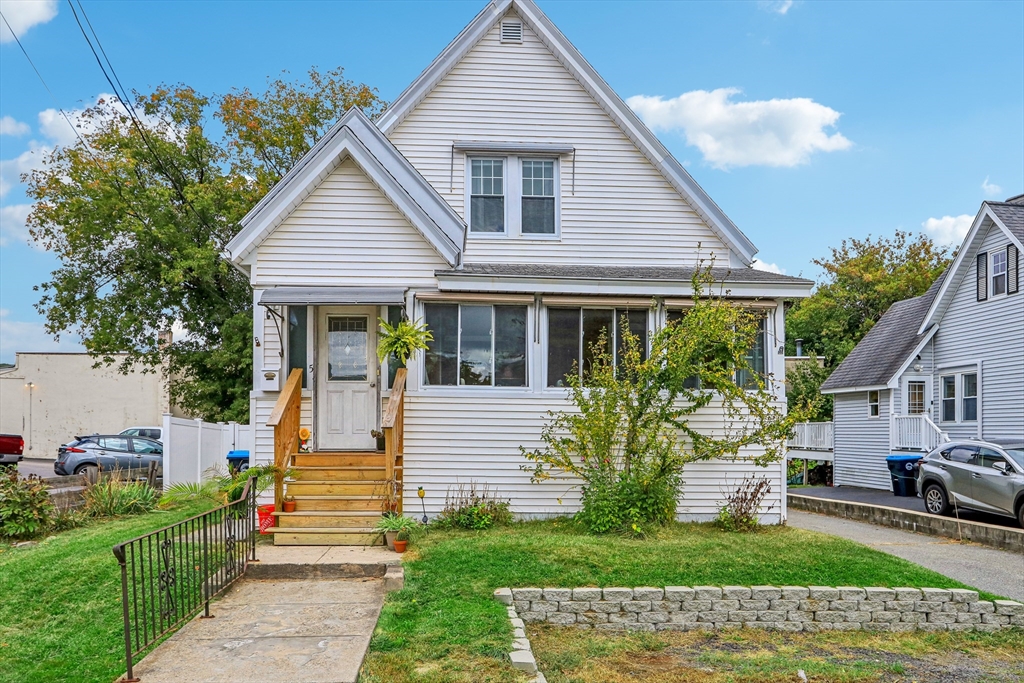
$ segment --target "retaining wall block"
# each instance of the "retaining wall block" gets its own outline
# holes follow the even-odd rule
[[[672,586],[672,587],[665,587],[665,599],[675,601],[688,601],[694,599],[694,589],[687,587]]]
[[[546,620],[549,623],[561,625],[576,624],[576,614],[563,612],[548,612]]]
[[[559,603],[559,612],[573,613],[577,614],[589,611],[591,603],[582,601],[566,601]]]
[[[551,612],[557,612],[559,604],[557,602],[544,600],[535,600],[531,602],[531,611],[544,613]]]
[[[651,601],[647,600],[635,600],[622,603],[622,610],[625,612],[647,612],[651,611]]]
[[[962,589],[950,589],[951,597],[951,601],[955,603],[966,603],[977,602],[979,599],[979,595],[977,591]]]
[[[574,588],[572,591],[572,600],[577,601],[585,601],[589,602],[600,601],[602,598],[602,590],[599,588]]]
[[[514,601],[530,601],[542,599],[542,589],[538,588],[513,588],[511,590]]]
[[[921,590],[924,601],[937,602],[947,602],[951,600],[951,592],[947,589],[923,588]]]
[[[1000,615],[1015,616],[1024,615],[1024,604],[1016,601],[1006,600],[994,600],[995,613]]]
[[[995,605],[989,601],[980,601],[973,603],[969,603],[969,611],[975,613],[995,613]]]
[[[572,600],[572,589],[552,588],[543,588],[543,597],[545,601],[559,602]]]
[[[497,600],[503,604],[508,605],[512,605],[512,591],[508,588],[500,588],[494,591],[494,596]]]
[[[888,588],[876,587],[869,587],[864,589],[865,595],[865,600],[872,601],[882,602],[894,600],[897,598],[894,590]]]
[[[624,588],[605,588],[603,591],[603,600],[608,601],[621,602],[631,600],[633,596],[632,589]]]
[[[770,609],[773,601],[767,600],[756,600],[751,599],[747,600],[739,600],[740,609],[747,610],[761,611]],[[793,609],[799,608],[800,601],[793,601],[797,604]]]
[[[595,612],[604,613],[617,613],[621,611],[622,602],[614,601],[599,601],[597,602],[591,602],[591,610]]]
[[[897,587],[893,589],[896,593],[896,600],[900,601],[907,600],[922,600],[922,594],[919,588]]]
[[[664,589],[660,588],[646,587],[633,588],[633,600],[650,601],[660,601],[664,599]]]
[[[751,589],[747,587],[735,586],[723,586],[722,591],[723,599],[732,600],[742,600],[751,598]]]
[[[866,599],[866,592],[863,588],[842,586],[837,588],[840,594],[840,599],[843,601],[857,601]]]
[[[718,587],[702,586],[694,586],[694,600],[717,600],[722,599],[722,588]]]
[[[782,599],[791,600],[799,600],[807,598],[809,595],[809,590],[807,587],[789,586],[784,586],[781,588],[782,594]]]
[[[810,586],[809,589],[809,596],[810,600],[828,601],[840,599],[840,595],[838,590],[832,587]]]
[[[781,589],[773,586],[751,586],[751,599],[766,600],[781,599]]]

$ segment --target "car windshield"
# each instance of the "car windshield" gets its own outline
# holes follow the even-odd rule
[[[1024,448],[1006,448],[1005,451],[1019,466],[1024,467]]]

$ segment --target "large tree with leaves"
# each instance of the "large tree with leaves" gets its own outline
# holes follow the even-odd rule
[[[171,399],[191,413],[209,420],[247,420],[252,367],[252,300],[247,278],[220,257],[225,245],[237,231],[240,219],[325,132],[347,108],[358,106],[373,118],[385,108],[372,88],[346,80],[341,69],[325,72],[311,69],[308,81],[274,80],[261,95],[240,89],[219,97],[207,97],[186,86],[161,87],[148,94],[135,93],[135,119],[117,99],[101,100],[85,111],[79,122],[80,142],[53,150],[42,167],[27,177],[29,196],[36,202],[28,221],[33,239],[60,259],[60,266],[37,289],[43,293],[36,307],[45,316],[47,332],[57,335],[69,330],[81,335],[87,350],[101,363],[117,363],[122,372],[136,366],[169,373]],[[162,335],[174,327],[186,331],[168,344]],[[215,139],[209,131],[220,126],[225,134]]]

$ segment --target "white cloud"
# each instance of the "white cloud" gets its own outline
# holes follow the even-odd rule
[[[998,185],[990,183],[988,175],[980,186],[986,196],[990,197],[999,196],[1002,192],[1002,188]]]
[[[788,11],[794,6],[794,0],[762,0],[757,4],[763,10],[775,13],[782,15],[786,15]]]
[[[8,115],[0,117],[0,135],[20,136],[28,134],[31,130],[28,124],[19,121]]]
[[[43,166],[44,160],[52,149],[36,141],[32,141],[28,150],[13,159],[0,160],[0,198],[5,197],[13,187],[22,183],[21,176]]]
[[[929,218],[921,224],[925,232],[938,244],[943,246],[958,245],[963,241],[974,220],[975,216],[966,214],[954,217],[948,215],[941,218]]]
[[[627,103],[655,130],[682,130],[688,143],[698,148],[708,163],[721,169],[737,166],[761,165],[779,167],[789,167],[807,163],[812,153],[846,150],[853,144],[839,132],[829,134],[823,129],[834,127],[841,113],[807,98],[779,99],[742,102],[731,101],[732,96],[742,92],[734,88],[720,88],[712,91],[696,90],[666,100],[659,96],[636,95],[627,99]]]
[[[13,42],[16,34],[18,38],[23,37],[26,31],[37,25],[47,23],[57,15],[58,9],[58,0],[5,0],[0,3],[0,10],[7,22],[0,21],[0,43]],[[13,29],[15,36],[11,33]]]
[[[9,315],[9,311],[5,309],[0,309],[0,362],[14,362],[16,352],[43,352],[50,351],[79,352],[84,351],[84,347],[76,337],[67,333],[62,334],[59,342],[45,331],[42,323],[12,320]]]
[[[757,258],[755,258],[752,263],[752,267],[755,269],[769,272],[777,274],[784,274],[786,273],[785,269],[774,263],[767,263]]]
[[[12,244],[30,244],[30,237],[26,223],[26,219],[32,208],[32,204],[17,204],[0,207],[0,246],[6,247]]]

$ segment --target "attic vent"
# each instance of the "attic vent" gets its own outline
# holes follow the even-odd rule
[[[500,39],[502,43],[522,43],[523,31],[522,22],[518,20],[505,20],[501,22],[501,30]]]

